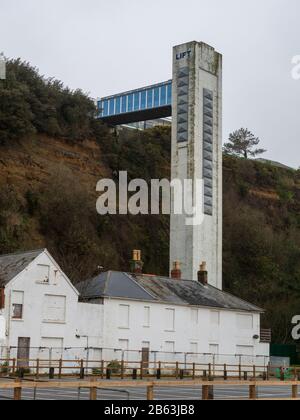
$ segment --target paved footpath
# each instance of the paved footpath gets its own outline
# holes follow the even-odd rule
[[[27,400],[89,400],[89,390],[85,389],[69,389],[65,388],[57,389],[50,389],[38,389],[35,394],[34,389],[23,389],[22,394],[22,399]],[[158,401],[162,400],[177,401],[175,400],[193,401],[202,399],[202,392],[201,387],[186,387],[161,387],[154,390],[154,399]],[[141,387],[127,389],[120,388],[114,389],[98,389],[97,394],[98,400],[146,400],[146,388]],[[215,387],[215,400],[231,400],[248,399],[249,387],[241,385],[240,387],[223,387],[219,386]],[[258,397],[266,399],[270,398],[278,399],[291,397],[291,390],[287,387],[272,387],[262,386],[258,388]],[[0,400],[13,400],[13,390],[0,390]]]

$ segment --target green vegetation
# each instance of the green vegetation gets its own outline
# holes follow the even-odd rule
[[[91,136],[93,129],[93,117],[95,114],[95,107],[93,102],[80,90],[72,91],[64,87],[62,83],[53,79],[46,79],[38,74],[38,70],[30,66],[29,64],[18,59],[8,61],[7,66],[7,79],[0,82],[0,143],[5,143],[29,136],[35,133],[42,133],[52,136],[75,140],[81,140]]]
[[[255,157],[266,152],[267,151],[263,149],[255,148],[260,144],[260,139],[256,137],[247,129],[242,128],[230,134],[228,142],[224,144],[224,153],[230,155],[241,157],[241,156],[247,159],[251,156],[251,157]]]
[[[8,80],[0,85],[0,184],[0,254],[46,246],[74,282],[98,273],[99,266],[109,269],[128,270],[131,249],[142,249],[146,272],[168,275],[169,243],[169,218],[158,216],[97,216],[95,209],[96,198],[94,181],[87,183],[80,171],[71,164],[56,154],[55,145],[50,158],[57,159],[56,167],[41,167],[40,175],[45,171],[52,174],[49,178],[38,179],[38,174],[25,176],[24,167],[19,168],[18,162],[7,164],[6,155],[13,149],[13,154],[22,152],[25,143],[32,144],[30,157],[33,162],[41,141],[45,145],[54,143],[55,138],[65,139],[66,144],[83,145],[85,137],[95,143],[95,149],[100,150],[99,156],[86,161],[87,172],[93,172],[95,166],[101,166],[109,175],[117,178],[119,170],[128,170],[130,178],[158,179],[170,177],[170,130],[166,128],[155,128],[144,132],[130,131],[114,132],[94,120],[94,105],[83,93],[69,91],[58,82],[42,79],[34,68],[19,61],[11,61],[8,66]],[[272,327],[274,342],[290,343],[291,319],[300,309],[300,172],[277,167],[264,163],[224,155],[224,289],[267,309],[263,322],[265,327]],[[17,168],[15,178],[5,175],[13,173],[12,165]]]

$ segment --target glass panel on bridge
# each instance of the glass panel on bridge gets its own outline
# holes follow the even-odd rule
[[[172,81],[168,81],[163,83],[133,90],[129,92],[119,94],[109,97],[100,99],[97,104],[100,118],[107,118],[117,116],[121,116],[122,114],[131,113],[144,112],[153,110],[153,118],[159,113],[155,109],[166,107],[171,107],[172,103]],[[164,118],[169,111],[171,116],[170,108],[169,110],[162,110],[163,116]]]

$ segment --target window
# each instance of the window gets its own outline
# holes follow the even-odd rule
[[[13,307],[13,311],[12,318],[15,319],[22,319],[23,317],[23,305],[19,304],[14,304],[12,305]]]
[[[128,329],[129,329],[129,322],[130,306],[128,305],[119,305],[119,328]]]
[[[220,325],[220,312],[216,311],[211,311],[210,315],[211,325],[218,326]]]
[[[115,101],[114,99],[110,99],[109,102],[109,115],[114,115],[115,113]]]
[[[160,90],[159,88],[155,88],[154,91],[154,106],[157,107],[159,106],[159,102],[160,100],[159,96]]]
[[[141,96],[141,109],[146,109],[146,91],[142,91]]]
[[[147,108],[152,108],[153,106],[153,90],[151,89],[152,90],[148,90],[147,93]]]
[[[122,96],[121,99],[122,103],[121,107],[122,113],[126,113],[127,111],[127,98],[126,96]]]
[[[133,94],[129,95],[128,96],[128,112],[132,112],[133,110]]]
[[[45,295],[43,309],[44,307],[44,322],[63,323],[65,322],[66,314],[66,296]]]
[[[190,343],[190,351],[191,353],[196,354],[198,353],[198,344],[197,342],[194,342]]]
[[[36,268],[37,272],[37,281],[38,283],[49,284],[50,276],[50,266],[46,265],[42,265],[38,264]]]
[[[171,341],[167,341],[166,343],[165,341],[165,352],[170,353],[174,353],[175,351],[175,342]]]
[[[168,84],[167,89],[167,100],[168,104],[171,104],[172,102],[172,84],[170,84],[172,83]]]
[[[117,97],[116,99],[116,103],[115,114],[120,114],[121,110],[121,97]]]
[[[165,86],[160,87],[161,91],[160,97],[161,97],[160,101],[160,105],[162,106],[166,105],[167,99],[167,87]]]
[[[166,308],[165,313],[166,331],[171,331],[171,332],[175,331],[175,310],[173,309],[167,309]]]
[[[138,92],[134,94],[134,110],[139,110],[140,106],[140,93]]]
[[[109,105],[108,100],[105,100],[103,103],[103,115],[104,117],[109,115]]]
[[[143,324],[144,327],[149,328],[150,326],[150,307],[144,307],[144,311]]]
[[[191,318],[192,324],[197,325],[198,323],[198,317],[199,313],[198,309],[192,309],[191,312]]]
[[[98,101],[98,111],[100,116],[103,116],[103,103],[102,101]]]
[[[219,345],[217,344],[211,344],[209,347],[209,353],[215,355],[219,355]]]
[[[236,350],[237,354],[238,355],[249,356],[253,356],[254,354],[254,348],[251,346],[237,346]]]
[[[12,294],[12,318],[16,320],[22,320],[23,318],[23,314],[24,296],[24,292],[18,291],[13,291]]]
[[[249,330],[253,329],[253,316],[251,315],[245,315],[239,314],[241,315],[237,315],[237,325],[238,329],[245,330]]]

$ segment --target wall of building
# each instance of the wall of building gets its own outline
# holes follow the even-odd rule
[[[218,311],[213,309],[185,307],[154,303],[147,303],[114,299],[106,299],[104,307],[105,316],[104,341],[108,347],[126,350],[140,350],[148,343],[151,352],[158,352],[160,358],[177,358],[166,353],[174,351],[180,353],[199,353],[199,355],[189,356],[189,360],[197,362],[204,359],[200,354],[216,352],[219,356],[224,355],[222,363],[233,363],[237,361],[224,356],[242,354],[246,356],[269,356],[269,345],[262,345],[252,337],[260,334],[260,314],[254,314],[222,310]],[[126,353],[129,360],[136,360],[137,352]],[[172,312],[174,316],[174,326],[172,326]]]
[[[7,285],[5,292],[5,309],[3,313],[2,324],[0,319],[0,334],[3,338],[1,345],[11,348],[11,357],[17,357],[18,352],[19,338],[25,338],[30,339],[30,358],[49,359],[49,347],[54,348],[52,358],[60,358],[63,352],[69,359],[86,357],[85,347],[102,345],[103,311],[104,306],[78,303],[78,293],[64,274],[48,254],[44,252],[23,272]],[[63,348],[72,348],[67,355]],[[15,309],[15,304],[22,305],[22,310],[20,308]],[[13,317],[17,313],[19,320]]]
[[[5,310],[2,315],[2,324],[0,315],[0,337],[5,338],[1,344],[11,348],[10,357],[18,357],[19,338],[30,338],[30,359],[38,358],[42,360],[57,360],[61,358],[65,360],[83,359],[96,360],[120,360],[124,358],[131,361],[141,361],[142,349],[149,348],[151,361],[157,360],[175,362],[186,358],[188,362],[203,363],[212,363],[212,354],[216,355],[218,362],[236,364],[240,361],[236,355],[243,354],[245,364],[248,355],[250,365],[258,355],[269,356],[269,346],[261,344],[252,337],[260,334],[260,315],[232,311],[163,304],[142,302],[123,299],[105,299],[97,304],[78,303],[78,293],[50,256],[45,251],[27,269],[6,286]],[[21,319],[14,319],[16,315]]]

